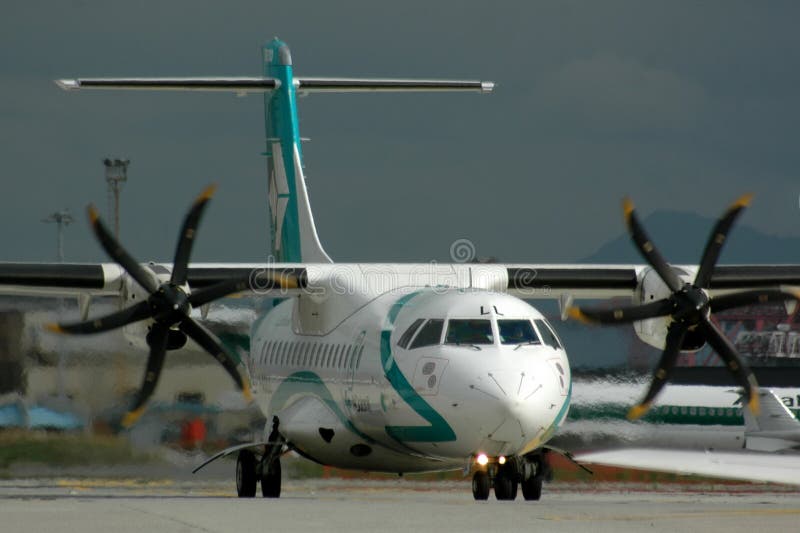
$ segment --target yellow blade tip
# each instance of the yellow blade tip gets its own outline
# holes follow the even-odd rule
[[[58,323],[48,323],[44,325],[45,329],[53,333],[61,334],[62,333],[66,333]]]
[[[630,217],[632,212],[634,211],[635,207],[632,201],[628,196],[623,199],[623,212],[626,220]]]
[[[254,398],[251,390],[249,384],[245,383],[245,384],[242,391],[244,398],[247,403],[250,403],[254,401]]]
[[[124,416],[121,421],[121,425],[126,428],[130,427],[138,421],[144,413],[145,407],[143,406],[135,410],[127,412]]]
[[[631,421],[637,420],[643,416],[649,411],[650,407],[650,403],[645,403],[634,406],[630,409],[627,415],[627,419]]]
[[[582,322],[588,324],[593,322],[582,312],[580,308],[575,306],[567,307],[566,313],[567,311],[567,316],[571,318]]]
[[[732,207],[735,208],[743,208],[749,206],[754,196],[752,193],[747,193],[738,198],[734,203]]]
[[[94,225],[98,219],[99,217],[99,213],[97,209],[96,209],[94,205],[90,204],[87,208],[87,213],[91,224]]]
[[[751,395],[750,399],[748,403],[748,407],[753,415],[757,416],[760,412],[760,403],[758,390],[751,391]]]
[[[290,276],[282,275],[279,279],[279,283],[283,289],[293,289],[297,288],[297,283],[294,277]]]
[[[202,191],[197,200],[198,202],[202,201],[206,201],[210,199],[214,194],[217,188],[217,184],[211,184]]]

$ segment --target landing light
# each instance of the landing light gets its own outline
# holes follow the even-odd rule
[[[477,456],[476,461],[479,465],[484,466],[489,462],[487,455],[482,453]]]
[[[506,458],[505,456],[501,456],[498,458],[498,462],[500,465],[504,465],[506,462]]]

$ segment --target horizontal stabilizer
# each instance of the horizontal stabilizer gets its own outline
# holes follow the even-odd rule
[[[62,79],[56,80],[56,84],[64,90],[91,89],[153,90],[208,91],[215,91],[241,93],[261,93],[271,91],[279,87],[281,82],[273,78],[257,77],[192,77],[190,78],[96,78]]]
[[[755,452],[727,452],[659,449],[631,448],[583,453],[576,456],[577,461],[584,463],[642,470],[675,473],[683,475],[695,475],[751,481],[768,482],[796,485],[800,484],[800,455],[767,454]]]
[[[398,92],[409,91],[413,92],[462,91],[491,92],[495,86],[493,82],[473,80],[436,80],[414,79],[377,79],[349,78],[296,77],[294,81],[299,92]]]

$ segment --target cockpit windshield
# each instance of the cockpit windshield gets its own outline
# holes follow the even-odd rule
[[[534,344],[540,344],[541,342],[530,321],[523,319],[498,319],[498,328],[501,343],[505,345]]]
[[[493,336],[492,332],[491,321],[486,319],[450,319],[448,323],[447,333],[445,343],[450,344],[483,345],[493,344]]]

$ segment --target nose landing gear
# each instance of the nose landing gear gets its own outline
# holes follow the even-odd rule
[[[512,501],[516,499],[519,487],[522,488],[523,498],[527,501],[538,501],[541,497],[543,481],[550,473],[549,467],[543,458],[540,452],[523,457],[500,457],[491,459],[485,458],[485,463],[481,465],[479,460],[472,479],[472,492],[475,500],[487,500],[491,489],[494,489],[496,499],[500,501]]]

